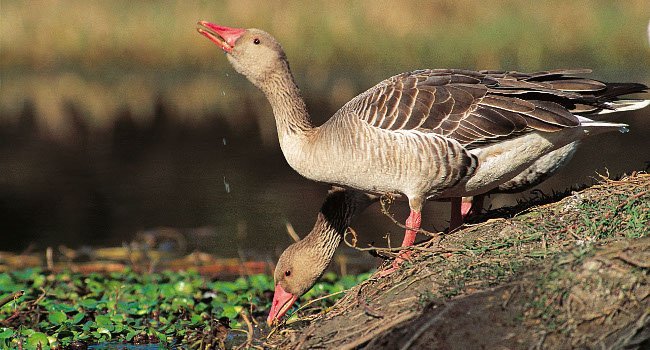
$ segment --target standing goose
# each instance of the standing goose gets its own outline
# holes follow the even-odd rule
[[[545,154],[590,135],[625,128],[625,124],[599,122],[577,115],[581,111],[615,109],[619,106],[618,95],[644,91],[647,87],[641,84],[610,84],[574,76],[587,70],[537,72],[530,74],[511,72],[454,70],[450,69],[420,70],[397,75],[383,81],[348,102],[331,118],[320,126],[313,126],[281,45],[270,35],[262,30],[229,28],[201,21],[197,30],[225,51],[235,70],[244,75],[265,94],[273,109],[281,148],[287,161],[293,169],[307,178],[371,193],[391,193],[406,196],[411,209],[402,246],[412,245],[420,225],[422,205],[427,198],[450,198],[482,194],[513,178]]]
[[[201,20],[198,31],[223,49],[234,68],[264,92],[273,109],[281,148],[287,161],[297,172],[310,179],[374,193],[390,193],[406,195],[411,209],[404,244],[410,246],[420,225],[420,213],[424,199],[469,196],[484,193],[511,179],[549,152],[590,135],[626,127],[625,124],[599,122],[572,114],[614,109],[642,102],[618,101],[618,96],[646,90],[643,84],[610,84],[573,76],[586,70],[539,72],[530,74],[514,72],[452,70],[448,69],[422,70],[400,74],[383,81],[348,102],[328,121],[317,127],[313,125],[292,74],[285,54],[280,45],[270,34],[258,29],[239,29],[219,26]]]
[[[324,272],[331,261],[335,250],[343,239],[346,230],[353,218],[378,199],[378,196],[366,195],[357,191],[334,188],[329,193],[319,213],[313,228],[304,240],[293,244],[286,249],[279,258],[274,275],[276,283],[276,290],[271,311],[266,323],[270,325],[276,320],[280,319],[297,299],[309,290]],[[579,145],[579,141],[574,141],[541,157],[533,164],[512,179],[500,185],[487,193],[517,193],[531,188],[541,183],[553,175],[572,159]],[[481,194],[474,197],[475,201],[463,202],[463,208],[456,208],[463,216],[452,218],[450,231],[461,225],[470,208],[475,213],[482,209],[485,194]],[[643,107],[644,103],[636,103],[634,109]],[[460,220],[458,224],[454,225],[454,220]],[[464,207],[466,203],[470,203],[469,207]],[[645,101],[646,106],[650,101]]]

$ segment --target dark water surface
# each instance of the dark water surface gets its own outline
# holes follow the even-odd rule
[[[302,178],[287,165],[277,144],[264,143],[258,124],[228,125],[222,115],[205,113],[202,124],[187,123],[175,118],[164,100],[159,100],[150,123],[136,123],[126,110],[115,117],[111,129],[104,132],[91,131],[84,123],[80,112],[71,104],[65,110],[67,121],[75,125],[73,137],[64,142],[39,132],[34,109],[28,101],[16,117],[0,119],[0,229],[3,236],[2,250],[22,251],[29,246],[38,249],[62,244],[74,248],[84,245],[115,246],[132,240],[138,232],[165,227],[179,229],[188,239],[189,249],[199,249],[226,257],[235,257],[241,254],[265,258],[274,256],[292,241],[286,233],[285,223],[290,221],[301,236],[311,228],[328,186]],[[615,120],[630,123],[629,134],[611,133],[586,140],[568,167],[541,187],[544,191],[593,182],[596,172],[614,175],[645,169],[650,158],[650,109],[617,115]],[[363,244],[372,241],[384,244],[383,234],[393,232],[392,242],[401,242],[401,231],[380,214],[375,204],[363,214],[355,226]],[[444,229],[449,207],[443,203],[433,203],[426,206],[423,224],[426,229]],[[404,220],[408,208],[401,202],[394,207],[397,219]],[[513,202],[514,196],[494,196],[493,204]],[[311,113],[328,116],[333,110],[328,108]],[[259,118],[273,118],[270,114]]]

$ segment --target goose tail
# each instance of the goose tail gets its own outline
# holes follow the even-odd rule
[[[586,130],[595,131],[598,133],[610,131],[618,131],[622,133],[626,133],[629,132],[629,125],[624,123],[618,123],[603,121],[599,121],[590,119],[583,116],[577,116],[580,122],[580,125]]]
[[[605,104],[607,108],[600,111],[596,114],[605,114],[618,112],[638,110],[646,107],[650,104],[650,100],[636,99],[622,99],[616,101],[606,102]]]

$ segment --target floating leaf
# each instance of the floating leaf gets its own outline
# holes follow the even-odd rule
[[[95,318],[96,327],[99,329],[100,328],[104,328],[110,331],[114,330],[114,324],[110,317],[106,315],[97,315]]]
[[[27,348],[31,349],[35,349],[40,345],[43,350],[48,349],[50,349],[49,344],[49,340],[47,335],[43,333],[39,332],[35,332],[27,338],[26,342]]]
[[[14,331],[12,329],[8,328],[0,328],[0,339],[8,339],[10,338],[14,335]]]
[[[59,325],[67,320],[67,316],[64,312],[60,311],[54,311],[49,313],[48,318],[48,319],[52,324]]]

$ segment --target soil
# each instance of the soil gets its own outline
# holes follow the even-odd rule
[[[550,204],[527,203],[507,211],[488,214],[492,219],[449,234],[437,236],[413,248],[413,258],[396,272],[381,278],[375,276],[350,290],[334,307],[322,314],[300,314],[297,322],[280,326],[259,346],[292,349],[565,349],[575,348],[634,349],[650,348],[650,285],[648,277],[650,266],[650,174],[634,174],[620,180],[604,179],[598,184],[579,192],[570,192],[561,199],[553,198]],[[550,202],[549,197],[539,201]]]

